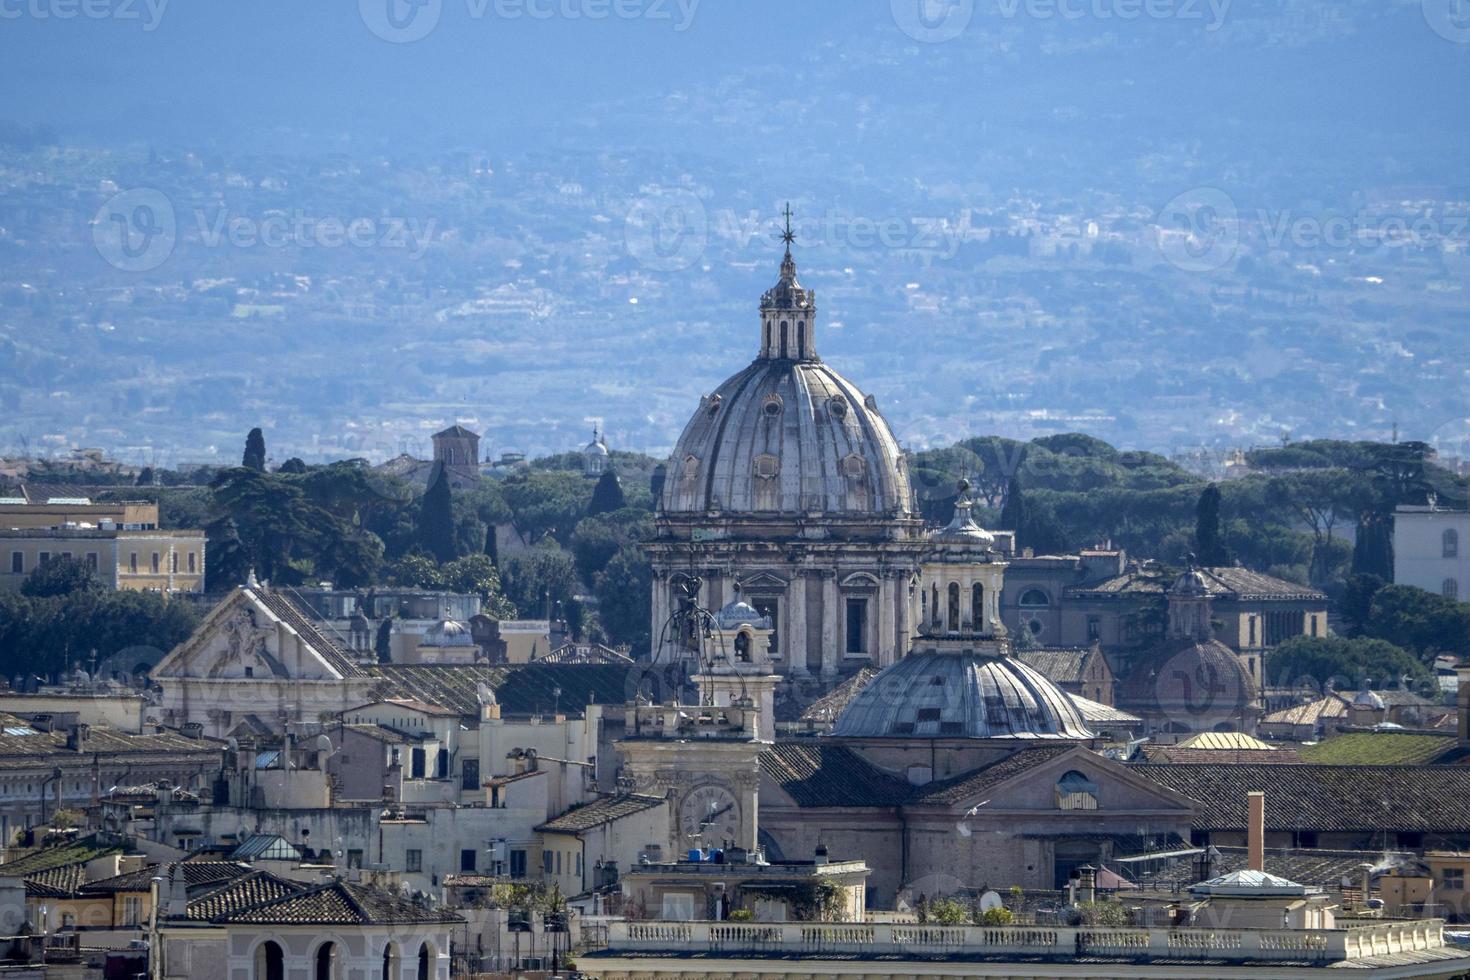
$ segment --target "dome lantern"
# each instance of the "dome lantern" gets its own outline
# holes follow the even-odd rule
[[[817,361],[814,332],[815,310],[815,291],[804,288],[797,277],[797,268],[790,248],[796,238],[791,226],[792,213],[788,203],[784,213],[786,221],[782,239],[786,246],[777,283],[762,296],[760,307],[762,330],[761,359],[778,360]]]

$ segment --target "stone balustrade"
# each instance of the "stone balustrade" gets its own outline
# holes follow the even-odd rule
[[[1045,956],[1062,959],[1081,956],[1135,960],[1164,959],[1259,961],[1312,965],[1444,947],[1442,919],[1405,922],[1390,922],[1326,930],[1272,930],[1199,928],[1063,927],[1012,926],[1007,927],[892,924],[680,922],[614,922],[608,929],[609,952],[715,953],[733,955],[861,957],[896,956],[911,958]]]

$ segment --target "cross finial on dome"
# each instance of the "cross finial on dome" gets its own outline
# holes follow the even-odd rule
[[[786,249],[788,256],[790,253],[790,246],[795,242],[796,238],[791,221],[793,213],[788,201],[784,210],[785,226],[782,238],[788,248]]]

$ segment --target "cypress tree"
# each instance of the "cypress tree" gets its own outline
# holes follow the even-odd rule
[[[1197,506],[1196,541],[1199,564],[1205,567],[1218,567],[1230,564],[1230,559],[1222,539],[1220,516],[1221,494],[1218,485],[1212,483],[1202,492]]]
[[[493,523],[487,525],[483,553],[489,557],[493,565],[498,569],[499,565],[498,544],[497,526]]]
[[[1021,547],[1021,537],[1025,530],[1026,512],[1023,490],[1018,475],[1013,475],[1010,480],[1000,518],[1001,529],[1014,531],[1016,535],[1016,547],[1018,551]]]
[[[620,510],[626,507],[626,499],[615,471],[607,470],[602,474],[595,487],[589,507],[589,517]]]
[[[248,434],[242,461],[243,467],[258,471],[264,471],[266,460],[266,448],[262,430],[257,427],[251,429]]]
[[[419,541],[426,551],[442,564],[455,560],[456,553],[451,490],[447,472],[442,463],[436,463],[432,470],[427,489],[423,497],[419,524]]]

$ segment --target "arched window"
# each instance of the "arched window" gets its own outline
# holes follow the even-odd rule
[[[1444,558],[1457,558],[1459,549],[1459,536],[1457,530],[1453,529],[1448,529],[1443,532],[1442,539],[1442,554]]]
[[[255,980],[284,980],[284,960],[283,951],[280,945],[273,941],[268,941],[256,948],[255,961]]]
[[[983,632],[985,628],[984,593],[983,584],[975,583],[972,588],[972,594],[971,598],[972,606],[971,612],[973,627],[976,632]]]
[[[781,321],[779,330],[780,344],[780,349],[779,353],[781,358],[785,358],[789,356],[789,326],[787,321]]]
[[[1451,599],[1458,600],[1459,596],[1459,584],[1457,579],[1453,578],[1448,578],[1443,582],[1442,589],[1442,593],[1444,597]]]
[[[741,631],[736,635],[734,646],[736,659],[741,662],[748,663],[751,659],[751,636],[749,632]]]
[[[1046,593],[1040,589],[1033,588],[1025,591],[1021,596],[1019,601],[1019,605],[1024,608],[1042,608],[1050,606],[1050,600]]]
[[[418,965],[417,976],[418,980],[432,980],[431,969],[431,964],[433,957],[428,943],[422,943],[418,953]]]
[[[958,583],[951,583],[948,588],[948,615],[947,628],[948,632],[959,632],[961,628],[960,605],[960,588]]]
[[[336,980],[335,972],[336,952],[334,943],[330,941],[323,943],[317,950],[314,959],[314,980]]]
[[[400,958],[396,946],[391,942],[386,944],[383,951],[381,980],[401,980]]]
[[[934,584],[931,588],[931,593],[932,599],[931,603],[932,623],[936,626],[940,625],[942,616],[939,598],[938,584]]]

